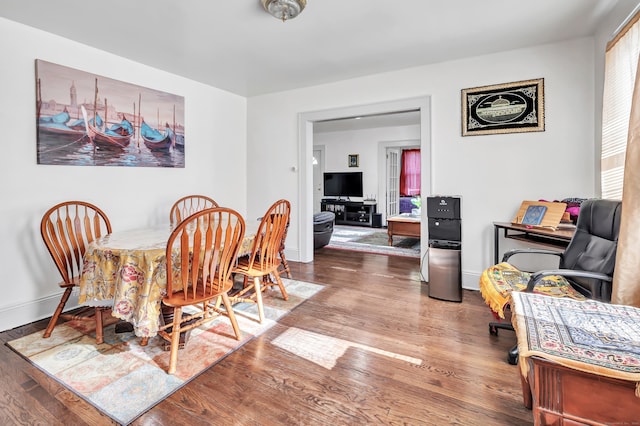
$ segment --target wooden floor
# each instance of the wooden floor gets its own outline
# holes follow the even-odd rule
[[[248,343],[136,420],[133,425],[349,425],[372,424],[409,425],[532,425],[532,413],[523,407],[517,368],[506,363],[506,352],[516,342],[513,332],[503,330],[498,337],[489,336],[487,323],[493,318],[477,292],[465,291],[463,303],[438,301],[427,296],[427,285],[420,282],[418,259],[325,249],[316,251],[314,262],[309,264],[292,263],[293,278],[324,284],[326,288],[292,312],[266,333]],[[0,424],[95,425],[113,423],[89,404],[46,376],[2,344],[0,350]],[[272,341],[291,326],[352,343],[331,370],[272,345]],[[1,333],[2,343],[45,328],[46,320]],[[422,360],[420,366],[388,355],[397,354]]]

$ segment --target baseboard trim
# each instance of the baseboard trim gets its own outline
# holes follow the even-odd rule
[[[0,309],[0,332],[6,331],[18,327],[50,317],[57,307],[63,292],[62,292],[32,301],[5,307]],[[73,291],[65,307],[65,311],[78,307],[78,298],[77,291]]]
[[[462,286],[464,289],[471,290],[479,291],[479,282],[481,273],[473,272],[468,272],[462,271]]]

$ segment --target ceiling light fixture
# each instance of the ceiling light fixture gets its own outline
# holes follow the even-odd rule
[[[306,6],[306,0],[260,0],[265,10],[273,16],[280,19],[284,22],[289,19],[292,19],[299,15]]]

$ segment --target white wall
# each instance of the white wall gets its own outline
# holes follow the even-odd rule
[[[379,168],[380,142],[406,141],[410,140],[417,144],[420,137],[420,129],[418,125],[408,126],[384,127],[345,131],[338,131],[314,133],[313,140],[314,145],[325,145],[325,172],[348,172],[359,171],[363,172],[363,195],[375,195],[378,205],[378,212],[383,208],[380,204],[384,202],[384,192],[379,192],[380,172]],[[348,167],[347,160],[350,154],[359,154],[359,168]],[[363,197],[358,198],[350,197],[355,201],[361,201]]]
[[[302,192],[298,192],[296,170],[302,170],[297,162],[298,134],[296,119],[299,113],[375,103],[419,96],[431,96],[432,193],[461,195],[463,226],[463,287],[477,288],[478,275],[493,261],[493,221],[511,221],[523,199],[559,199],[571,196],[591,197],[595,195],[594,156],[594,43],[592,38],[583,38],[560,43],[546,45],[375,75],[319,86],[250,98],[248,102],[248,182],[261,181],[262,185],[248,187],[248,213],[258,215],[276,196],[290,199],[294,210],[298,209]],[[546,132],[461,137],[461,89],[536,78],[545,78]],[[287,246],[291,256],[300,246],[300,239],[310,237],[298,235],[297,217],[294,211]]]
[[[188,193],[203,193],[211,196],[221,204],[232,207],[246,215],[246,99],[242,97],[136,63],[78,43],[0,18],[0,58],[0,127],[3,131],[0,165],[0,260],[5,279],[1,283],[3,298],[0,302],[0,331],[51,315],[59,299],[58,274],[40,236],[39,223],[43,213],[52,205],[65,200],[80,199],[95,203],[108,213],[114,230],[139,227],[168,221],[168,211],[174,200]],[[185,168],[137,168],[115,167],[47,166],[36,165],[35,88],[35,59],[40,59],[138,85],[185,96],[186,151]]]

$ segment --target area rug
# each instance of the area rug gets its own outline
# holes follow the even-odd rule
[[[420,239],[408,237],[394,236],[393,241],[393,246],[388,246],[388,235],[386,229],[381,229],[361,227],[336,226],[333,233],[330,241],[326,248],[348,250],[390,255],[394,255],[420,258]]]
[[[316,284],[282,278],[289,296],[288,302],[282,299],[278,289],[270,290],[264,296],[265,320],[261,325],[257,320],[257,305],[249,303],[235,304],[236,317],[242,333],[242,341],[235,340],[228,318],[222,317],[193,330],[185,348],[179,351],[177,372],[173,375],[166,374],[170,352],[163,350],[164,341],[159,337],[152,338],[146,347],[139,346],[140,340],[132,333],[115,334],[115,324],[104,329],[104,344],[96,345],[94,329],[88,330],[84,327],[92,322],[71,321],[58,325],[49,339],[42,339],[42,331],[8,342],[9,347],[118,423],[125,425],[129,423],[250,340],[268,330],[282,317],[321,290],[324,286]]]

